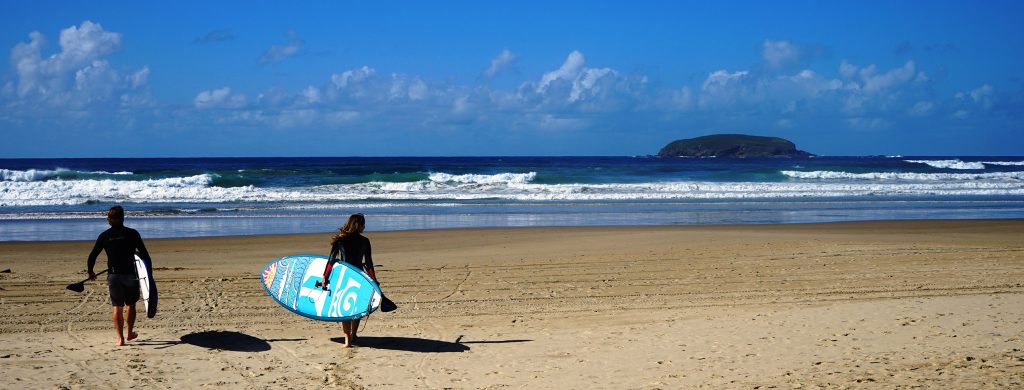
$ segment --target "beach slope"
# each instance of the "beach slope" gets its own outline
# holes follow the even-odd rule
[[[397,312],[375,314],[365,321],[357,348],[340,349],[341,326],[302,318],[279,307],[263,291],[257,275],[269,261],[294,253],[325,253],[330,234],[150,240],[162,310],[155,319],[138,318],[139,339],[116,349],[105,285],[89,282],[84,293],[67,292],[63,286],[81,279],[91,242],[0,243],[0,284],[0,371],[5,388],[282,388],[650,388],[871,388],[876,387],[1021,388],[1024,378],[1024,220],[870,222],[793,225],[488,229],[369,232],[383,290],[401,306]]]

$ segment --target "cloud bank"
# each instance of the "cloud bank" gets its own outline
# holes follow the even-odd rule
[[[88,20],[60,31],[57,49],[47,54],[47,39],[37,30],[10,50],[10,75],[0,91],[0,123],[9,128],[29,128],[33,126],[137,126],[142,117],[152,129],[234,129],[255,134],[271,129],[299,132],[345,131],[370,128],[385,129],[395,134],[417,134],[450,131],[496,139],[517,134],[591,133],[664,139],[666,134],[678,135],[680,129],[708,132],[758,130],[779,134],[819,132],[855,134],[859,132],[924,131],[1004,120],[1011,126],[1020,126],[1019,117],[999,119],[1022,99],[1009,98],[991,83],[967,87],[949,97],[935,91],[935,82],[919,62],[912,59],[890,68],[839,59],[826,67],[810,68],[805,65],[812,57],[821,64],[820,50],[786,40],[763,40],[759,48],[761,63],[742,68],[709,70],[690,82],[678,85],[651,82],[649,75],[590,63],[583,51],[571,50],[562,59],[548,59],[551,68],[527,77],[511,88],[497,88],[484,83],[461,84],[451,79],[435,80],[412,73],[382,72],[372,64],[340,69],[320,76],[320,81],[292,90],[267,85],[262,92],[251,93],[253,85],[211,85],[194,92],[191,102],[157,101],[150,93],[148,82],[153,72],[149,66],[129,67],[112,65],[109,57],[121,50],[122,36]],[[288,43],[273,45],[257,58],[262,64],[279,63],[300,53],[305,42],[290,31]],[[495,78],[523,56],[504,48],[489,63],[481,64],[483,79]],[[197,41],[214,42],[231,38],[227,33],[216,29]]]

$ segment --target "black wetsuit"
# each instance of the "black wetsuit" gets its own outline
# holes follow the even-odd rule
[[[358,269],[362,269],[374,278],[370,240],[358,233],[350,233],[341,238],[335,243],[332,246],[330,257],[324,272],[324,282],[319,285],[326,291],[331,282],[329,278],[336,260],[342,260],[354,266]]]
[[[134,256],[137,250],[140,257],[146,261],[152,262],[139,233],[133,229],[122,226],[116,226],[109,229],[100,234],[88,259],[88,271],[93,273],[96,260],[101,250],[105,251],[108,259],[107,264],[109,274],[107,278],[112,305],[117,306],[131,305],[137,302],[139,298],[139,289]]]
[[[365,270],[369,270],[373,269],[371,246],[369,239],[358,233],[350,233],[339,239],[332,247],[330,258],[332,259],[339,258],[354,266]]]

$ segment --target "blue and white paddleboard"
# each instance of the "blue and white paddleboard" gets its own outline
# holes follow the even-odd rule
[[[330,275],[330,284],[326,290],[316,285],[322,281],[328,259],[326,256],[302,254],[283,257],[268,264],[262,272],[261,279],[264,289],[276,302],[294,313],[313,319],[325,321],[349,321],[365,317],[379,308],[382,300],[381,290],[365,272],[342,261],[335,264]]]

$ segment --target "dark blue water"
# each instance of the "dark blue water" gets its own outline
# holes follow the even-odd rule
[[[656,225],[732,223],[788,223],[883,219],[1024,218],[1024,157],[891,157],[824,157],[793,159],[705,159],[638,157],[447,157],[425,158],[214,158],[174,159],[0,159],[0,240],[43,240],[90,239],[105,225],[100,213],[117,203],[129,210],[130,225],[142,230],[150,237],[169,237],[330,231],[352,212],[366,213],[370,230],[502,226]]]

